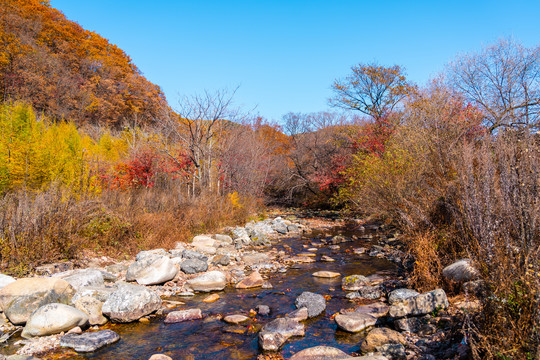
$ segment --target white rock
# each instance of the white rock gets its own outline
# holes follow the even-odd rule
[[[32,313],[23,330],[21,336],[25,338],[55,334],[65,331],[67,331],[77,326],[83,326],[88,323],[88,318],[87,314],[73,307],[64,304],[56,303],[52,303],[41,307]]]
[[[223,290],[227,284],[227,280],[225,274],[219,271],[210,271],[200,275],[193,279],[187,281],[187,284],[195,291],[206,292]]]

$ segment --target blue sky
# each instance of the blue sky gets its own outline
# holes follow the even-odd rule
[[[97,32],[124,50],[148,79],[161,87],[172,107],[176,107],[179,96],[239,86],[236,96],[236,104],[270,119],[278,120],[287,112],[314,112],[328,109],[327,100],[331,95],[330,87],[334,79],[348,75],[351,65],[375,61],[387,66],[397,64],[406,67],[409,79],[421,85],[442,70],[447,63],[460,53],[476,51],[502,37],[512,36],[526,46],[537,46],[540,42],[540,1],[460,1],[361,1],[280,1],[202,1],[163,0],[154,2],[134,0],[95,0],[91,2],[68,0],[50,0],[51,5],[87,29]]]

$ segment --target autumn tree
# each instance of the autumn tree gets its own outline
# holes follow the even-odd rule
[[[392,67],[385,67],[374,64],[359,64],[351,67],[352,73],[343,79],[338,79],[331,85],[335,95],[329,100],[332,106],[339,107],[348,110],[358,111],[372,118],[373,120],[378,121],[388,116],[403,99],[409,94],[412,89],[411,84],[406,81],[404,69],[396,65]]]
[[[526,128],[534,130],[540,129],[540,46],[532,48],[526,48],[513,40],[501,40],[497,43],[487,47],[477,53],[460,56],[449,66],[449,76],[451,85],[464,94],[467,100],[474,104],[482,111],[486,125],[491,133],[501,128]]]

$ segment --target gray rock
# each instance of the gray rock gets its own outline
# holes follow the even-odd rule
[[[197,259],[206,262],[208,261],[208,257],[205,255],[199,252],[193,250],[187,249],[185,249],[182,253],[182,257],[185,259]]]
[[[416,291],[411,289],[404,288],[400,288],[400,289],[393,290],[393,291],[389,293],[388,300],[390,305],[394,304],[407,299],[420,295],[421,294]]]
[[[270,314],[270,307],[266,305],[257,305],[256,310],[259,315],[266,316]]]
[[[272,229],[278,233],[281,234],[287,234],[288,230],[286,225],[282,222],[276,222],[276,223],[272,225]]]
[[[406,360],[407,358],[405,347],[401,344],[385,344],[378,347],[377,346],[377,351],[381,353],[383,355],[393,360]]]
[[[76,292],[71,301],[74,303],[79,299],[87,296],[92,297],[101,302],[105,302],[112,293],[116,291],[116,287],[110,287],[102,286],[104,287],[99,287],[87,286]]]
[[[107,300],[103,305],[102,312],[112,320],[119,322],[129,322],[134,321],[159,309],[162,303],[161,298],[154,292],[142,286],[134,285],[132,284],[120,283],[117,289]]]
[[[14,282],[17,280],[12,277],[7,275],[1,274],[0,275],[0,289],[1,289],[9,284]]]
[[[294,224],[292,224],[287,226],[287,231],[290,232],[298,232],[299,230],[298,226]]]
[[[178,272],[177,268],[168,256],[154,255],[146,255],[129,266],[126,276],[126,281],[135,281],[142,285],[149,285],[162,284],[173,279]]]
[[[64,347],[68,347],[73,349],[78,352],[92,352],[97,350],[107,345],[117,342],[121,338],[118,334],[111,330],[103,330],[101,331],[84,333],[82,334],[68,334],[64,336],[60,339],[60,346]]]
[[[303,307],[307,308],[308,313],[308,317],[311,318],[319,315],[326,310],[326,299],[322,295],[310,292],[304,292],[295,300],[295,304],[298,309]]]
[[[25,323],[33,312],[42,306],[51,303],[58,303],[69,304],[72,298],[75,293],[75,289],[65,280],[57,278],[23,278],[11,283],[0,290],[0,308],[11,322],[16,325],[21,325]]]
[[[352,312],[345,314],[337,314],[334,319],[338,326],[340,328],[346,331],[356,333],[364,330],[375,325],[377,321],[377,318],[368,314],[358,313]]]
[[[412,317],[410,318],[406,318],[396,319],[394,322],[394,326],[397,330],[411,332],[411,333],[415,333],[421,328],[423,324],[422,320],[416,317]]]
[[[233,239],[235,240],[241,238],[248,238],[249,240],[249,235],[246,229],[242,227],[238,227],[231,230],[232,236]]]
[[[479,274],[477,270],[473,267],[470,259],[462,259],[444,268],[442,272],[443,276],[449,280],[461,283],[478,279]]]
[[[389,313],[390,316],[396,318],[412,315],[422,315],[427,314],[435,310],[448,307],[449,305],[445,292],[441,289],[437,289],[432,291],[421,294],[393,304],[390,308]]]
[[[367,285],[363,286],[360,286],[358,290],[358,291],[355,292],[350,294],[355,294],[353,295],[347,294],[347,298],[351,299],[354,298],[370,299],[373,300],[378,299],[382,297],[382,293],[379,287],[377,286],[372,286]]]
[[[217,265],[226,266],[230,264],[230,257],[227,255],[216,255],[212,260],[212,264],[215,265]]]
[[[344,352],[336,348],[325,346],[318,346],[314,347],[308,348],[294,354],[289,360],[342,360],[357,359],[348,355]]]
[[[137,254],[136,257],[136,261],[140,261],[148,257],[152,257],[167,256],[168,254],[166,250],[159,248],[161,249],[155,249],[146,251],[142,251]]]
[[[187,285],[188,285],[195,291],[206,292],[215,291],[219,291],[224,289],[227,283],[225,274],[219,271],[211,271],[202,274],[193,279],[187,281]]]
[[[217,243],[215,239],[213,239],[209,236],[203,235],[198,235],[193,238],[192,241],[191,245],[198,251],[203,253],[212,255],[216,253],[216,247]]]
[[[258,337],[259,344],[263,350],[277,351],[291,336],[304,336],[305,332],[304,325],[292,319],[284,318],[278,318],[267,324],[260,330]]]
[[[208,270],[208,264],[204,261],[203,261],[196,259],[188,259],[183,261],[180,265],[181,270],[185,273],[188,274],[192,274],[204,272]]]
[[[212,237],[215,239],[221,242],[229,244],[233,244],[233,240],[230,236],[221,234],[216,234]]]
[[[345,291],[355,291],[359,290],[364,286],[369,284],[369,279],[366,277],[362,275],[353,275],[345,277],[342,280],[342,289]]]
[[[383,303],[375,303],[371,304],[365,305],[360,306],[354,310],[354,312],[359,313],[367,314],[373,316],[377,318],[383,317],[387,315],[389,311],[389,306]]]
[[[81,297],[74,302],[75,307],[79,310],[82,311],[88,315],[89,324],[93,326],[94,325],[104,325],[108,320],[103,316],[102,311],[103,302],[100,301],[92,297],[88,296],[83,296],[85,297]]]
[[[25,338],[55,334],[66,331],[78,326],[80,327],[86,325],[88,322],[88,318],[87,314],[73,307],[64,304],[56,303],[51,303],[41,307],[32,313],[23,330],[21,336]]]
[[[303,321],[308,319],[308,312],[307,308],[303,307],[301,308],[296,310],[286,315],[286,318],[295,319],[293,320],[299,321]]]
[[[100,270],[94,269],[79,269],[58,273],[51,276],[56,277],[63,279],[69,283],[78,291],[85,287],[91,286],[96,287],[100,287],[104,286],[104,279],[103,274]]]

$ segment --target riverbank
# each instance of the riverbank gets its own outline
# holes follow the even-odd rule
[[[190,244],[180,244],[168,251],[160,249],[139,253],[134,261],[115,262],[105,257],[87,259],[78,264],[62,263],[37,268],[36,273],[57,281],[53,288],[64,281],[69,284],[64,301],[85,313],[80,321],[85,324],[60,330],[58,334],[25,340],[18,336],[23,324],[16,326],[5,320],[2,329],[13,334],[4,352],[39,356],[43,359],[61,358],[82,359],[129,358],[147,359],[156,352],[175,358],[251,359],[256,357],[305,359],[302,350],[318,345],[338,349],[348,356],[368,355],[400,359],[460,358],[467,353],[466,342],[459,338],[459,321],[464,313],[457,308],[464,303],[458,296],[448,302],[444,291],[420,294],[411,289],[404,291],[409,286],[399,268],[406,259],[394,234],[375,225],[353,220],[314,218],[306,219],[290,216],[248,224],[244,227],[224,229],[223,233],[195,237]],[[121,340],[106,333],[102,341],[103,348],[87,353],[57,347],[61,344],[80,348],[86,334],[96,334],[105,330],[114,331]],[[323,357],[330,349],[318,348],[313,351]],[[26,328],[35,315],[26,313]],[[0,290],[0,300],[5,304],[5,290]],[[4,315],[12,315],[4,305]],[[64,336],[62,331],[76,334]],[[76,266],[84,269],[69,269]]]

